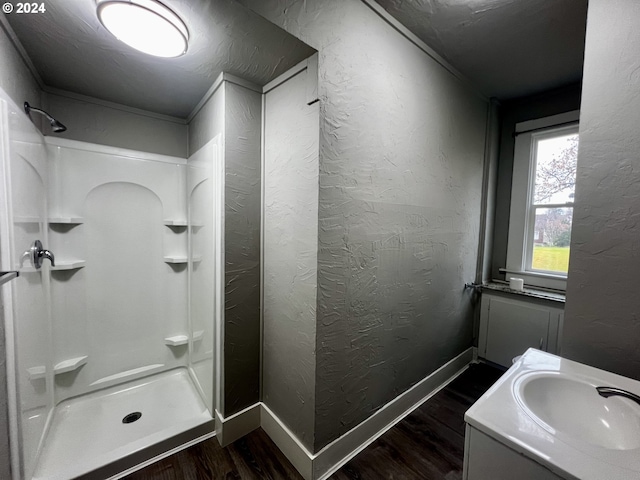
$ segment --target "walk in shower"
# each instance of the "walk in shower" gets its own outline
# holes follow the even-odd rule
[[[2,92],[0,111],[2,184],[1,271],[19,271],[19,276],[3,286],[3,311],[7,328],[10,424],[12,445],[14,478],[67,479],[89,474],[102,478],[121,470],[131,454],[160,443],[166,449],[213,432],[215,392],[215,319],[219,304],[220,274],[220,135],[186,159],[51,137],[43,137],[20,108]],[[34,262],[40,248],[51,252]],[[138,463],[134,454],[129,463]]]
[[[46,11],[28,15],[0,15],[0,270],[19,273],[0,287],[1,312],[5,327],[6,353],[0,340],[0,356],[6,357],[8,396],[0,389],[0,418],[5,407],[9,412],[12,480],[102,478],[120,475],[158,456],[218,433],[223,444],[238,432],[224,433],[224,422],[260,399],[260,246],[262,107],[264,88],[317,52],[235,0],[90,1],[60,0],[46,3]],[[167,11],[185,43],[167,57],[149,55],[124,44],[105,27],[113,26],[106,13],[134,8],[133,3],[154,6],[153,12]],[[156,45],[141,22],[134,22],[133,34],[154,50]],[[316,78],[308,86],[309,95],[318,91]],[[0,442],[0,463],[7,447]],[[0,464],[0,476],[9,471]]]

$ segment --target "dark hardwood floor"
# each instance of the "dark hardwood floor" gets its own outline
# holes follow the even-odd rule
[[[504,373],[488,365],[478,364],[470,368],[368,447],[330,477],[334,480],[372,480],[377,479],[412,480],[457,480],[462,478],[462,469],[464,445],[464,412]],[[213,438],[184,450],[128,476],[126,480],[137,480],[282,479],[298,479],[302,478],[264,432],[259,429],[223,449]]]
[[[413,480],[458,480],[462,478],[465,427],[464,420],[464,412],[502,375],[502,371],[484,364],[475,364],[390,430],[374,442],[332,476],[331,480],[376,479]]]
[[[257,479],[303,479],[261,428],[249,434],[225,448],[221,447],[215,438],[209,439],[157,462],[126,477],[127,480],[207,480],[216,479],[234,480]]]

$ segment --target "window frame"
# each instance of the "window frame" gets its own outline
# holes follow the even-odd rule
[[[579,110],[537,119],[516,124],[513,170],[507,250],[506,277],[517,276],[524,279],[524,283],[528,285],[559,290],[566,290],[567,275],[560,273],[531,269],[532,252],[529,248],[535,227],[535,207],[542,205],[533,203],[536,167],[536,152],[533,147],[535,140],[563,133],[578,133]],[[544,205],[545,208],[564,207],[575,207],[571,204],[552,204]]]

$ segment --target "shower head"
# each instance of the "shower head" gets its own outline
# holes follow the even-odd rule
[[[54,119],[51,123],[52,131],[56,133],[60,133],[66,131],[67,128],[63,124],[58,121]]]
[[[36,112],[46,117],[49,121],[53,132],[58,133],[64,132],[68,128],[54,118],[46,112],[40,109],[30,106],[28,102],[24,102],[24,108],[26,113],[30,114],[31,111]]]

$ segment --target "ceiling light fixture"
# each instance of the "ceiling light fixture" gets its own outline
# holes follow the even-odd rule
[[[105,0],[98,2],[97,11],[98,17],[105,28],[119,40],[136,49],[147,54],[162,57],[177,57],[186,53],[188,46],[188,30],[183,21],[171,10],[155,0]]]

